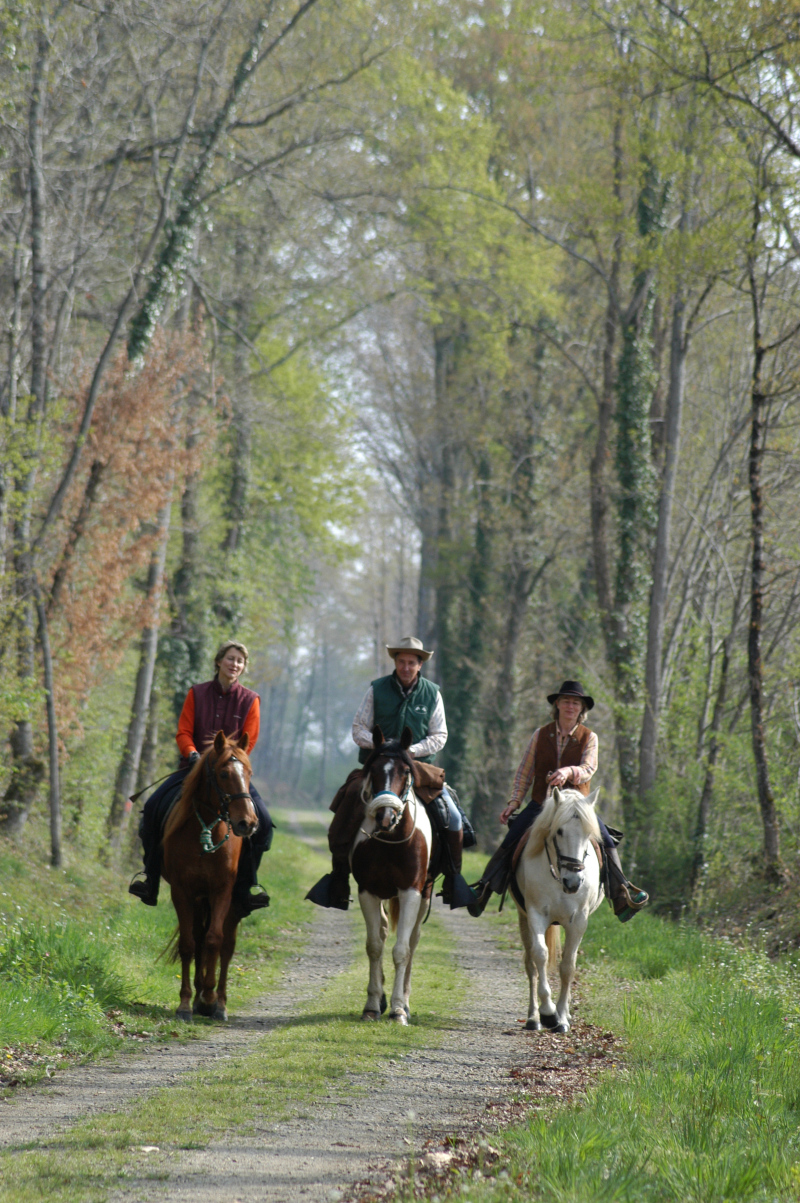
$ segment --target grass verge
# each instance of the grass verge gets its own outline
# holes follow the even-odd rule
[[[618,1203],[795,1200],[800,1196],[800,1015],[795,966],[770,962],[763,952],[742,949],[643,913],[627,925],[618,924],[605,906],[591,921],[579,961],[583,1019],[624,1034],[626,1069],[606,1077],[578,1103],[541,1109],[525,1123],[491,1138],[502,1154],[489,1178],[473,1177],[437,1189],[439,1198],[458,1198],[476,1203],[509,1203],[531,1199],[565,1203],[606,1200]],[[489,915],[489,924],[510,936],[508,917]]]
[[[159,957],[175,926],[175,915],[164,882],[158,908],[147,908],[127,894],[127,882],[96,865],[75,863],[60,871],[26,862],[6,841],[0,851],[0,1083],[29,1084],[47,1072],[47,1067],[105,1055],[155,1038],[192,1039],[203,1035],[203,1024],[191,1028],[174,1023],[180,977],[177,966]],[[273,987],[289,955],[295,954],[305,941],[312,908],[303,895],[327,864],[323,857],[280,827],[272,851],[263,859],[261,877],[271,895],[271,905],[240,924],[229,995],[232,1010]]]
[[[13,1149],[0,1155],[0,1203],[27,1203],[53,1197],[65,1203],[101,1203],[112,1190],[125,1186],[149,1198],[158,1196],[157,1180],[169,1178],[182,1149],[202,1148],[216,1138],[247,1137],[262,1125],[305,1112],[321,1100],[327,1105],[368,1090],[377,1076],[413,1049],[439,1044],[468,983],[455,966],[448,935],[434,914],[424,930],[414,971],[412,1023],[405,1029],[390,1023],[364,1024],[358,1020],[365,998],[367,970],[360,913],[354,913],[350,946],[343,949],[343,971],[309,1004],[275,1030],[257,1040],[250,1054],[193,1075],[118,1114],[96,1116],[59,1137],[57,1145]],[[158,1153],[140,1151],[157,1145]]]

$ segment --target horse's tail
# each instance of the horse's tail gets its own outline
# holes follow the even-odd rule
[[[179,958],[178,944],[180,933],[180,926],[176,925],[167,943],[155,959],[159,961],[165,958],[171,963],[176,963]]]
[[[554,972],[558,964],[561,945],[560,931],[559,926],[555,924],[551,924],[546,930],[545,939],[548,952],[547,972]]]
[[[391,928],[394,932],[396,930],[400,912],[400,906],[399,899],[395,896],[389,900],[389,916]]]

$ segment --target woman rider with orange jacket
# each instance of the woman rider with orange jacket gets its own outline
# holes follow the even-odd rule
[[[220,729],[229,737],[239,738],[246,733],[249,737],[248,752],[256,745],[260,724],[260,701],[258,695],[240,684],[238,679],[246,669],[248,658],[247,647],[236,641],[228,640],[221,645],[215,656],[215,676],[211,681],[191,687],[187,694],[178,723],[176,739],[181,756],[179,768],[161,785],[145,803],[139,829],[144,851],[144,879],[131,881],[128,891],[148,905],[156,905],[161,875],[161,835],[163,824],[189,770]],[[245,844],[234,889],[234,899],[245,914],[269,904],[267,892],[250,895],[251,885],[257,885],[257,871],[263,853],[269,849],[273,832],[273,824],[263,800],[251,781],[250,795],[259,818],[258,830]]]

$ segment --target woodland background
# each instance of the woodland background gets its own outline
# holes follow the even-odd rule
[[[324,804],[354,761],[349,722],[369,679],[390,669],[382,645],[412,632],[436,649],[429,671],[444,687],[450,736],[442,761],[489,848],[500,833],[496,818],[530,731],[548,715],[543,696],[573,675],[597,698],[603,817],[626,828],[625,863],[667,912],[793,884],[800,847],[800,303],[800,5],[797,0],[539,1],[515,0],[214,0],[210,3],[0,2],[0,729],[3,733],[0,832],[57,864],[88,854],[127,868],[136,839],[125,797],[173,766],[175,717],[189,683],[209,678],[216,641],[233,634],[248,643],[264,716],[255,767],[272,800]]]

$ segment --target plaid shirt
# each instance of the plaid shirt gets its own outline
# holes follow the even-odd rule
[[[509,800],[509,805],[519,806],[532,784],[535,772],[535,760],[537,741],[542,727],[535,730],[517,771]],[[596,771],[598,764],[598,739],[595,732],[590,732],[580,764],[569,769],[572,776],[571,784],[578,785],[589,781]],[[557,754],[557,763],[560,768],[561,756],[568,740],[576,728],[564,735],[556,724]]]

